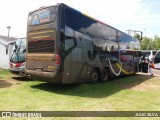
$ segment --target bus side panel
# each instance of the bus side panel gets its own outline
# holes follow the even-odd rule
[[[139,49],[139,42],[135,39],[128,35],[110,26],[106,25],[103,24],[96,21],[95,20],[85,16],[71,8],[67,7],[65,7],[65,21],[64,32],[65,36],[64,43],[64,49],[63,47],[64,53],[63,57],[64,59],[64,64],[63,83],[75,83],[79,82],[88,81],[87,79],[94,68],[98,68],[101,73],[104,68],[108,68],[109,72],[112,76],[119,76],[123,74],[131,74],[134,72],[135,66],[134,56],[134,51]]]
[[[91,41],[83,38],[80,41],[79,36],[83,34],[75,31],[74,30],[75,34],[75,39],[65,39],[65,50],[64,52],[66,56],[64,60],[64,64],[63,83],[79,83],[86,82],[88,81],[89,73],[91,73],[91,72],[98,62],[98,55],[94,56],[93,51],[93,45]]]
[[[78,13],[72,9],[71,9],[67,7],[65,9],[65,31],[64,29],[65,33],[64,52],[64,68],[63,79],[63,83],[78,83],[82,82],[87,81],[87,77],[94,67],[94,64],[96,67],[97,62],[96,58],[99,58],[94,54],[93,50],[93,46],[92,41],[90,37],[87,38],[87,35],[83,33],[94,23],[96,23],[96,22],[79,13]],[[83,32],[79,29],[83,29],[84,30]]]

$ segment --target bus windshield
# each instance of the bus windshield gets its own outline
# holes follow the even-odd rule
[[[25,62],[26,47],[26,39],[22,38],[24,39],[17,39],[17,40],[14,46],[12,55],[11,56],[10,61],[12,62],[16,62],[14,63],[19,62]]]
[[[154,63],[160,63],[160,52],[159,50],[155,56]]]
[[[143,55],[146,57],[150,55],[150,52],[142,52],[142,56]]]

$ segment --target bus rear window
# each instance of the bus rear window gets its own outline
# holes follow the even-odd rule
[[[56,15],[57,7],[51,7],[47,8],[33,12],[29,14],[28,21],[28,26],[33,26],[45,24],[53,22],[56,20]]]

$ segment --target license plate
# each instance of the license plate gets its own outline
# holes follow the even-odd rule
[[[36,69],[36,71],[40,71],[39,72],[43,70],[41,69]]]

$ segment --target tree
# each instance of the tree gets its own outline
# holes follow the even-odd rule
[[[137,34],[133,36],[139,40],[141,40],[142,36],[141,36],[138,34]]]
[[[141,49],[143,50],[147,50],[151,49],[152,45],[151,46],[152,42],[152,39],[147,37],[143,37],[142,41],[141,42]]]
[[[155,49],[158,50],[160,50],[160,37],[156,35],[155,34],[154,39]]]
[[[144,50],[160,50],[160,37],[156,35],[155,35],[153,39],[148,37],[144,37],[141,42],[141,49]]]

